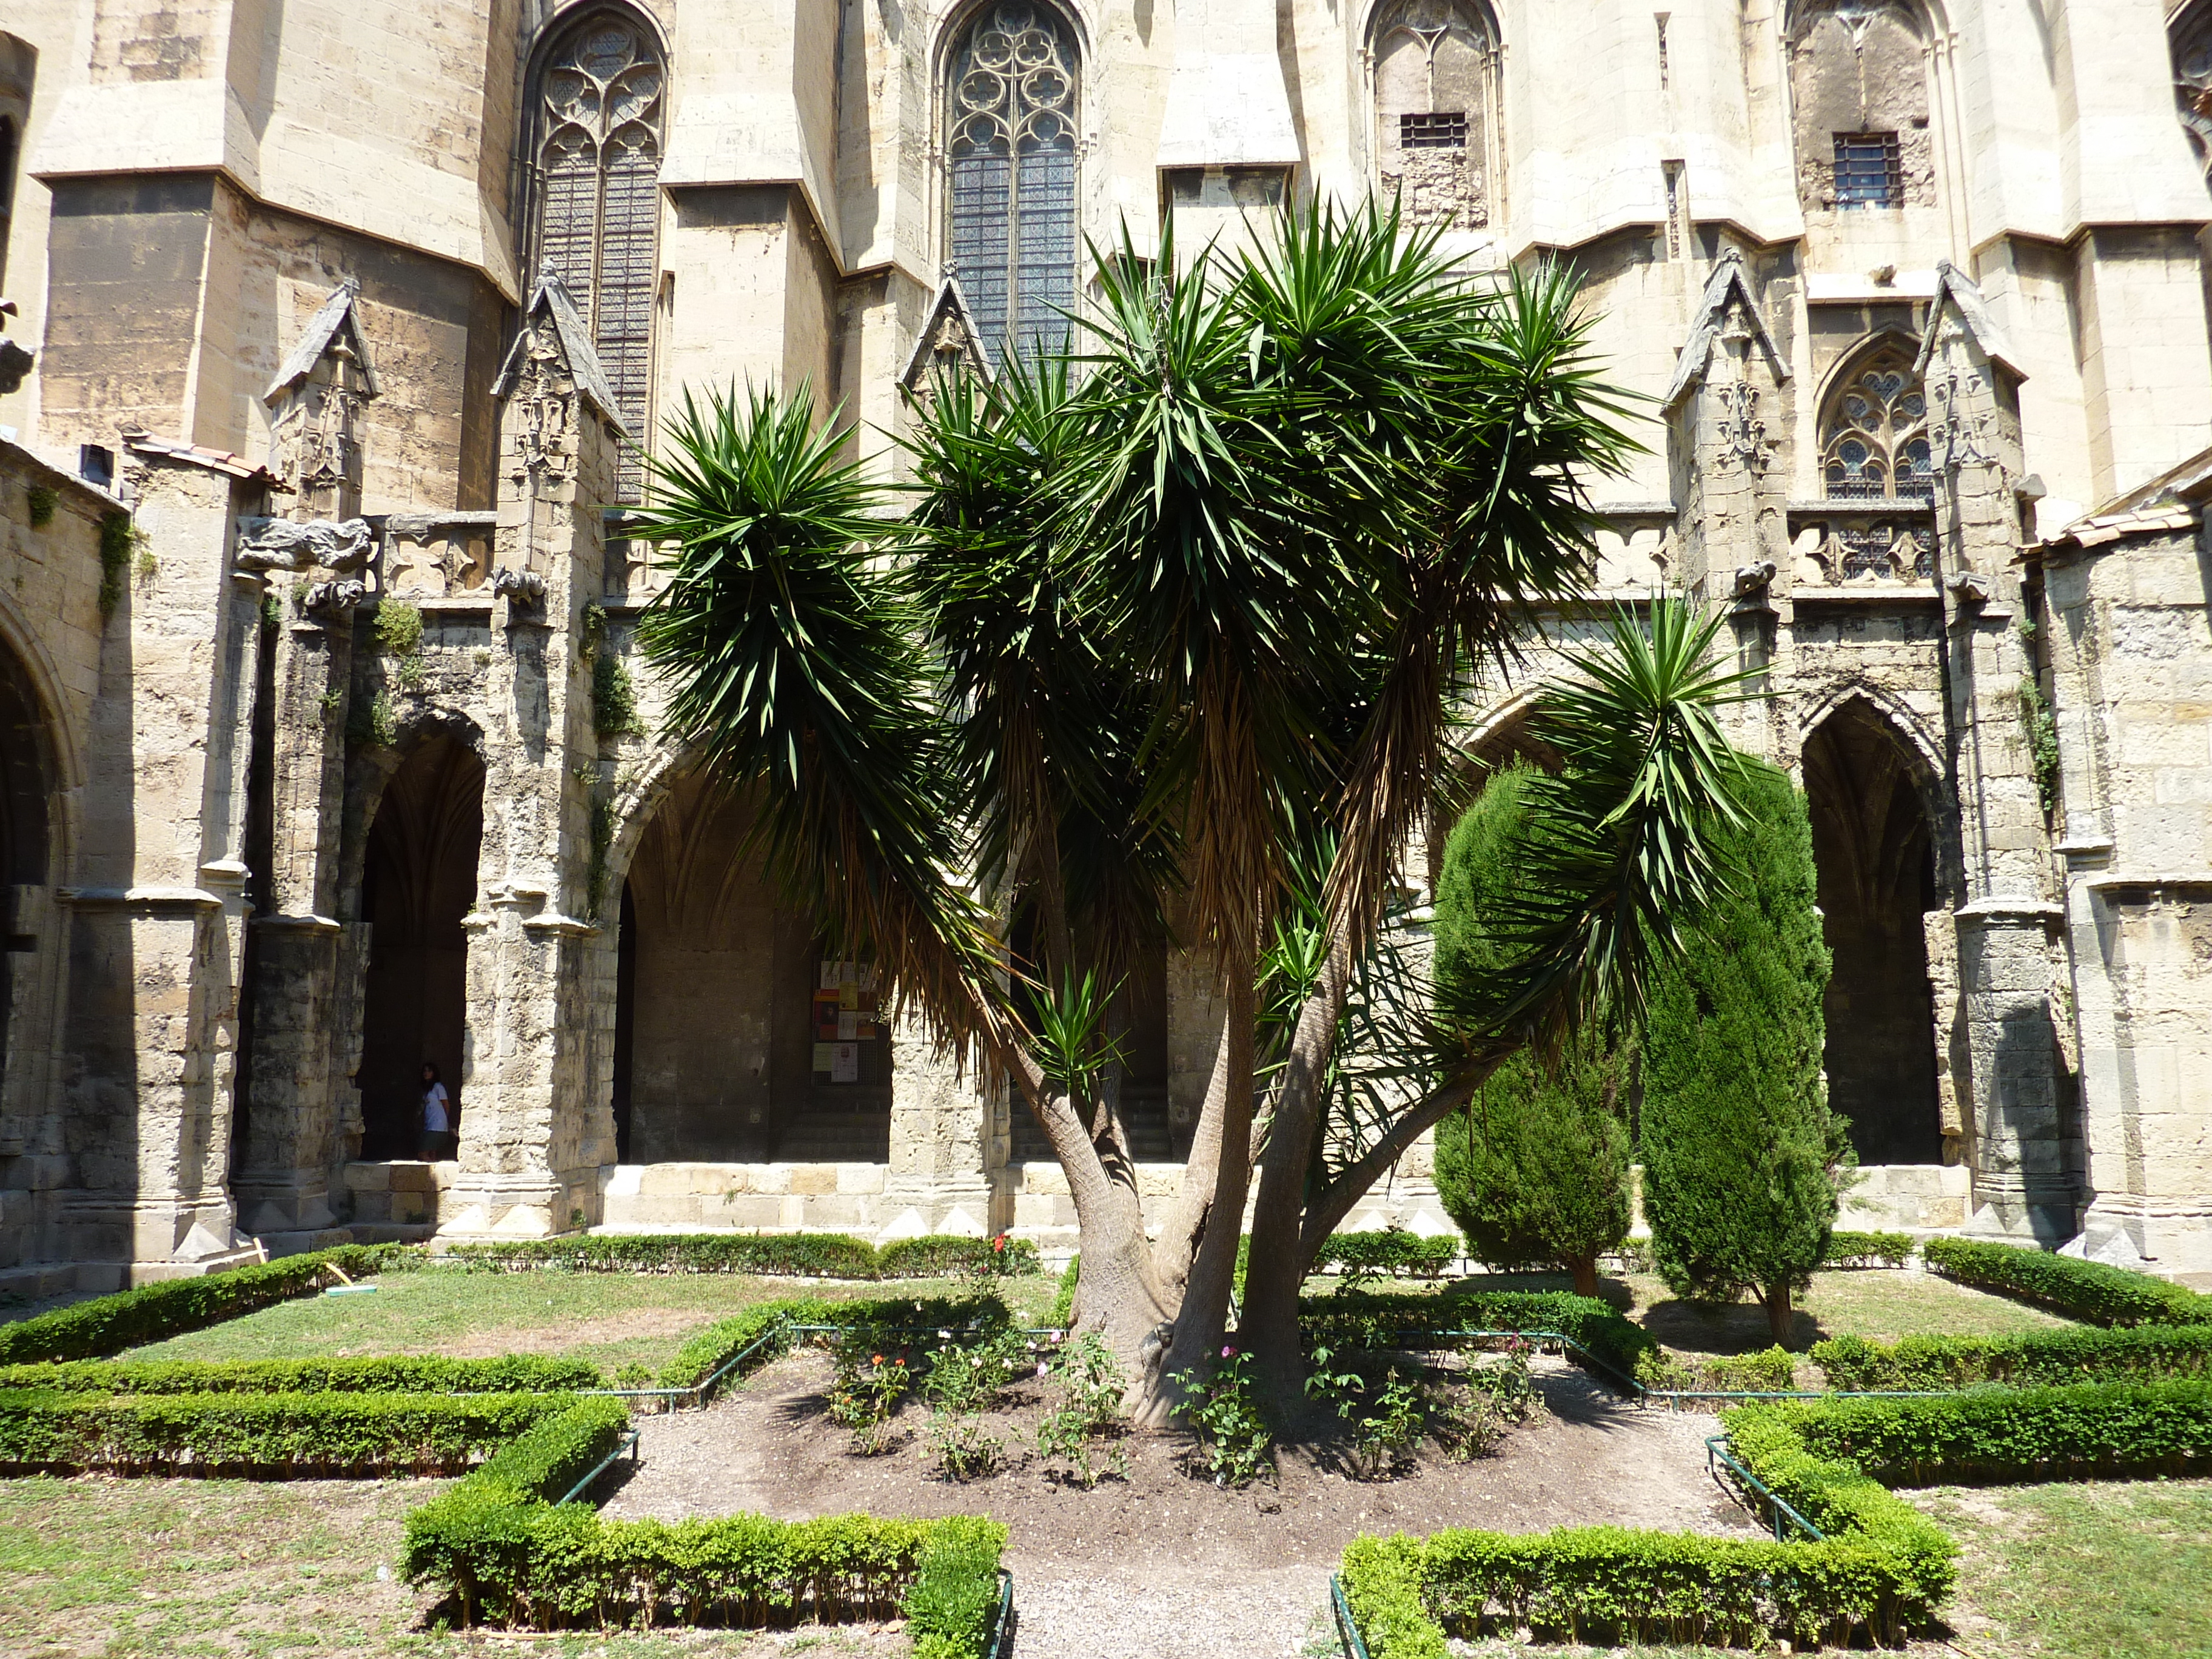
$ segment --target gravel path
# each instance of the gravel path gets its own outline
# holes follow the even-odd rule
[[[1511,1432],[1494,1455],[1466,1465],[1430,1458],[1395,1481],[1356,1482],[1303,1448],[1285,1454],[1278,1486],[1227,1492],[1188,1477],[1179,1467],[1180,1437],[1140,1436],[1128,1440],[1129,1478],[1085,1492],[1054,1486],[1022,1449],[1021,1430],[1036,1414],[1035,1400],[988,1422],[1011,1445],[1009,1468],[992,1478],[955,1486],[931,1474],[917,1408],[901,1415],[915,1431],[902,1450],[869,1460],[849,1455],[844,1436],[819,1415],[828,1363],[806,1352],[781,1360],[706,1411],[641,1419],[641,1466],[604,1507],[609,1517],[765,1513],[787,1518],[860,1510],[883,1515],[988,1514],[1008,1523],[1018,1622],[1014,1659],[1215,1659],[1301,1653],[1344,1546],[1360,1533],[1428,1532],[1449,1524],[1520,1532],[1603,1522],[1718,1534],[1755,1534],[1757,1528],[1707,1477],[1703,1446],[1712,1417],[1632,1407],[1558,1361],[1540,1362],[1538,1377],[1550,1414]]]

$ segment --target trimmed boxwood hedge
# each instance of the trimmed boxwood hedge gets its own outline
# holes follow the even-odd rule
[[[1775,1636],[1800,1645],[1866,1638],[1893,1644],[1928,1621],[1954,1582],[1956,1547],[1942,1529],[1852,1465],[1814,1456],[1791,1422],[1764,1405],[1726,1413],[1736,1453],[1758,1477],[1827,1534],[1821,1541],[1764,1542],[1608,1527],[1569,1528],[1529,1536],[1450,1528],[1428,1537],[1359,1538],[1346,1551],[1340,1574],[1346,1601],[1373,1659],[1445,1659],[1447,1626],[1470,1634],[1486,1618],[1582,1642],[1644,1641],[1746,1646]]]
[[[1424,1279],[1442,1279],[1465,1252],[1465,1243],[1456,1233],[1427,1237],[1399,1229],[1380,1231],[1343,1232],[1331,1235],[1318,1250],[1312,1270],[1316,1273],[1356,1272]]]
[[[2110,1328],[2070,1328],[1984,1337],[1913,1336],[1888,1345],[1848,1334],[1814,1343],[1808,1355],[1836,1389],[1944,1391],[1995,1382],[2019,1387],[2064,1385],[2091,1381],[2170,1379],[2212,1376],[2212,1324]]]
[[[1440,1292],[1347,1292],[1301,1298],[1300,1325],[1310,1336],[1338,1347],[1386,1345],[1400,1331],[1448,1331],[1455,1329],[1549,1330],[1571,1338],[1613,1370],[1654,1388],[1677,1386],[1665,1352],[1655,1340],[1604,1302],[1565,1291],[1529,1292],[1447,1290]]]
[[[94,1299],[0,1328],[0,1364],[93,1358],[218,1323],[277,1303],[313,1293],[322,1286],[331,1266],[355,1278],[410,1264],[420,1257],[411,1246],[343,1246],[192,1278],[168,1280]]]
[[[1902,1267],[1911,1260],[1916,1243],[1911,1234],[1897,1231],[1835,1231],[1831,1233],[1828,1247],[1822,1258],[1822,1267],[1848,1268],[1875,1267]]]
[[[856,1515],[788,1523],[749,1514],[714,1520],[604,1522],[589,1505],[552,1504],[620,1444],[627,1419],[616,1401],[587,1400],[556,1416],[514,1442],[450,1491],[412,1512],[407,1519],[403,1569],[410,1583],[439,1585],[456,1601],[462,1622],[543,1628],[641,1624],[759,1626],[904,1615],[918,1659],[981,1659],[988,1640],[1006,1528],[985,1519],[880,1520]]]
[[[785,1298],[758,1304],[693,1334],[658,1375],[658,1387],[682,1389],[696,1387],[783,1321],[794,1325],[832,1325],[930,1332],[940,1329],[990,1335],[1010,1327],[1012,1313],[1000,1297],[986,1294],[962,1298],[877,1298],[834,1300],[815,1297]],[[748,1370],[775,1357],[781,1348],[773,1342],[756,1357]]]
[[[2212,1463],[2212,1383],[2193,1379],[2155,1383],[2110,1382],[2023,1389],[1985,1389],[1929,1398],[1845,1398],[1742,1408],[1723,1414],[1737,1447],[1771,1421],[1817,1458],[1849,1459],[1885,1481],[1914,1486],[1956,1481],[2042,1480],[2100,1476],[2187,1473]]]
[[[318,1478],[458,1473],[577,1404],[574,1395],[517,1394],[451,1395],[359,1393],[154,1395],[105,1398],[53,1391],[14,1390],[0,1394],[0,1466],[14,1471],[100,1469],[120,1474]]]
[[[475,1360],[416,1356],[268,1361],[77,1361],[0,1367],[0,1389],[38,1389],[107,1395],[180,1395],[198,1393],[545,1393],[589,1390],[605,1386],[599,1367],[582,1360],[516,1354]]]
[[[859,1237],[838,1233],[707,1234],[597,1235],[454,1246],[443,1259],[465,1266],[501,1271],[544,1269],[635,1273],[746,1273],[872,1281],[901,1278],[947,1276],[964,1272],[1014,1274],[1039,1271],[1037,1248],[1030,1241],[934,1235],[894,1242],[878,1249]]]
[[[1956,1281],[2035,1303],[2086,1322],[2106,1326],[2172,1325],[2212,1323],[2212,1297],[2145,1274],[2033,1249],[1956,1238],[1937,1238],[1924,1246],[1929,1268]]]

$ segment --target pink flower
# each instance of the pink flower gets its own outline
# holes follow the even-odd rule
[[[1233,1357],[1238,1352],[1233,1346],[1224,1346],[1221,1352],[1222,1358],[1226,1358]]]

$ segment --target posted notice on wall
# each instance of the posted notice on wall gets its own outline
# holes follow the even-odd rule
[[[857,1083],[859,1079],[860,1062],[860,1048],[856,1042],[831,1044],[830,1079],[832,1083]]]

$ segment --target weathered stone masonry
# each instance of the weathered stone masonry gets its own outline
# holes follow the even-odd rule
[[[1392,191],[1470,271],[1567,258],[1582,272],[1607,372],[1651,399],[1644,453],[1603,487],[1602,602],[1678,585],[1726,612],[1733,649],[1774,694],[1733,711],[1735,737],[1805,783],[1831,950],[1829,1086],[1867,1165],[1852,1219],[2057,1243],[2179,1274],[2212,1274],[2212,1023],[2200,983],[2212,936],[2212,638],[2206,631],[2209,1],[2035,9],[2022,0],[1692,0],[1657,15],[1562,0],[1218,0],[1181,9],[1065,0],[483,1],[371,16],[332,0],[164,8],[148,0],[25,0],[0,37],[0,1287],[34,1291],[179,1273],[336,1237],[532,1236],[592,1226],[995,1230],[1072,1243],[1073,1207],[1022,1106],[936,1054],[743,848],[752,810],[659,736],[660,693],[636,654],[659,553],[634,532],[638,460],[689,387],[809,383],[876,477],[933,366],[979,374],[1089,292],[1085,242],[1240,241],[1279,200]],[[1220,1015],[1206,963],[1164,946],[1134,977],[1124,1099],[1150,1200],[1173,1194]],[[1578,611],[1468,712],[1470,766],[1523,750],[1529,694],[1591,620]],[[1443,1225],[1420,1148],[1353,1222]],[[429,1060],[459,1103],[455,1155],[420,1159],[416,1079]]]

